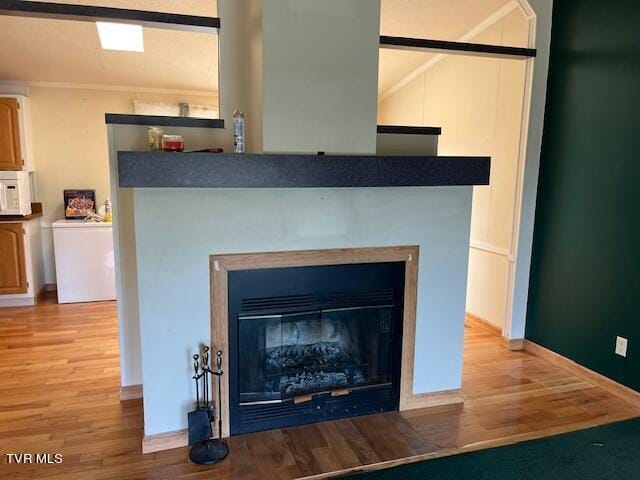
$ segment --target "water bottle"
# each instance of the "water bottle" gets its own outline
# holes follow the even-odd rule
[[[236,109],[233,116],[234,149],[234,153],[245,153],[245,125],[244,114]]]

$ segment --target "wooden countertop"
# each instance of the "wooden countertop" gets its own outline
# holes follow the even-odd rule
[[[22,216],[16,215],[0,216],[0,223],[9,223],[23,222],[30,221],[43,216],[42,203],[36,202],[31,203],[32,211],[31,215]]]

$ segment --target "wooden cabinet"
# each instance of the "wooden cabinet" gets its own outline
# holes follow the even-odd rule
[[[6,97],[0,97],[0,170],[22,170],[23,166],[23,162],[21,142],[20,115],[20,106],[18,98]]]
[[[30,109],[29,97],[18,95],[0,94],[0,170],[14,170],[33,171],[35,167],[33,160]]]
[[[26,266],[25,241],[24,236],[23,224],[19,223],[0,223],[0,294],[9,294],[26,293],[28,289]]]
[[[44,267],[42,245],[42,234],[39,219],[43,215],[39,212],[22,220],[9,220],[0,218],[0,307],[31,306],[37,303],[38,296],[42,291],[44,279]]]

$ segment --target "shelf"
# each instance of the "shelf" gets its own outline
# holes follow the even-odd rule
[[[224,129],[224,119],[211,119],[187,117],[160,116],[152,115],[118,114],[106,113],[105,118],[106,124],[119,125],[138,125],[147,126],[170,127],[214,128]]]
[[[407,126],[385,125],[377,125],[377,134],[398,134],[421,135],[439,136],[442,132],[442,127],[424,126]]]

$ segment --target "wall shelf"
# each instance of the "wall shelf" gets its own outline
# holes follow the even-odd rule
[[[224,119],[212,119],[188,117],[160,116],[152,115],[118,114],[107,113],[105,116],[105,123],[115,125],[138,125],[147,126],[170,127],[185,127],[208,128],[213,128],[224,129]]]
[[[398,134],[421,135],[428,135],[437,136],[441,135],[442,131],[442,127],[424,126],[408,126],[386,125],[377,125],[377,134]]]

